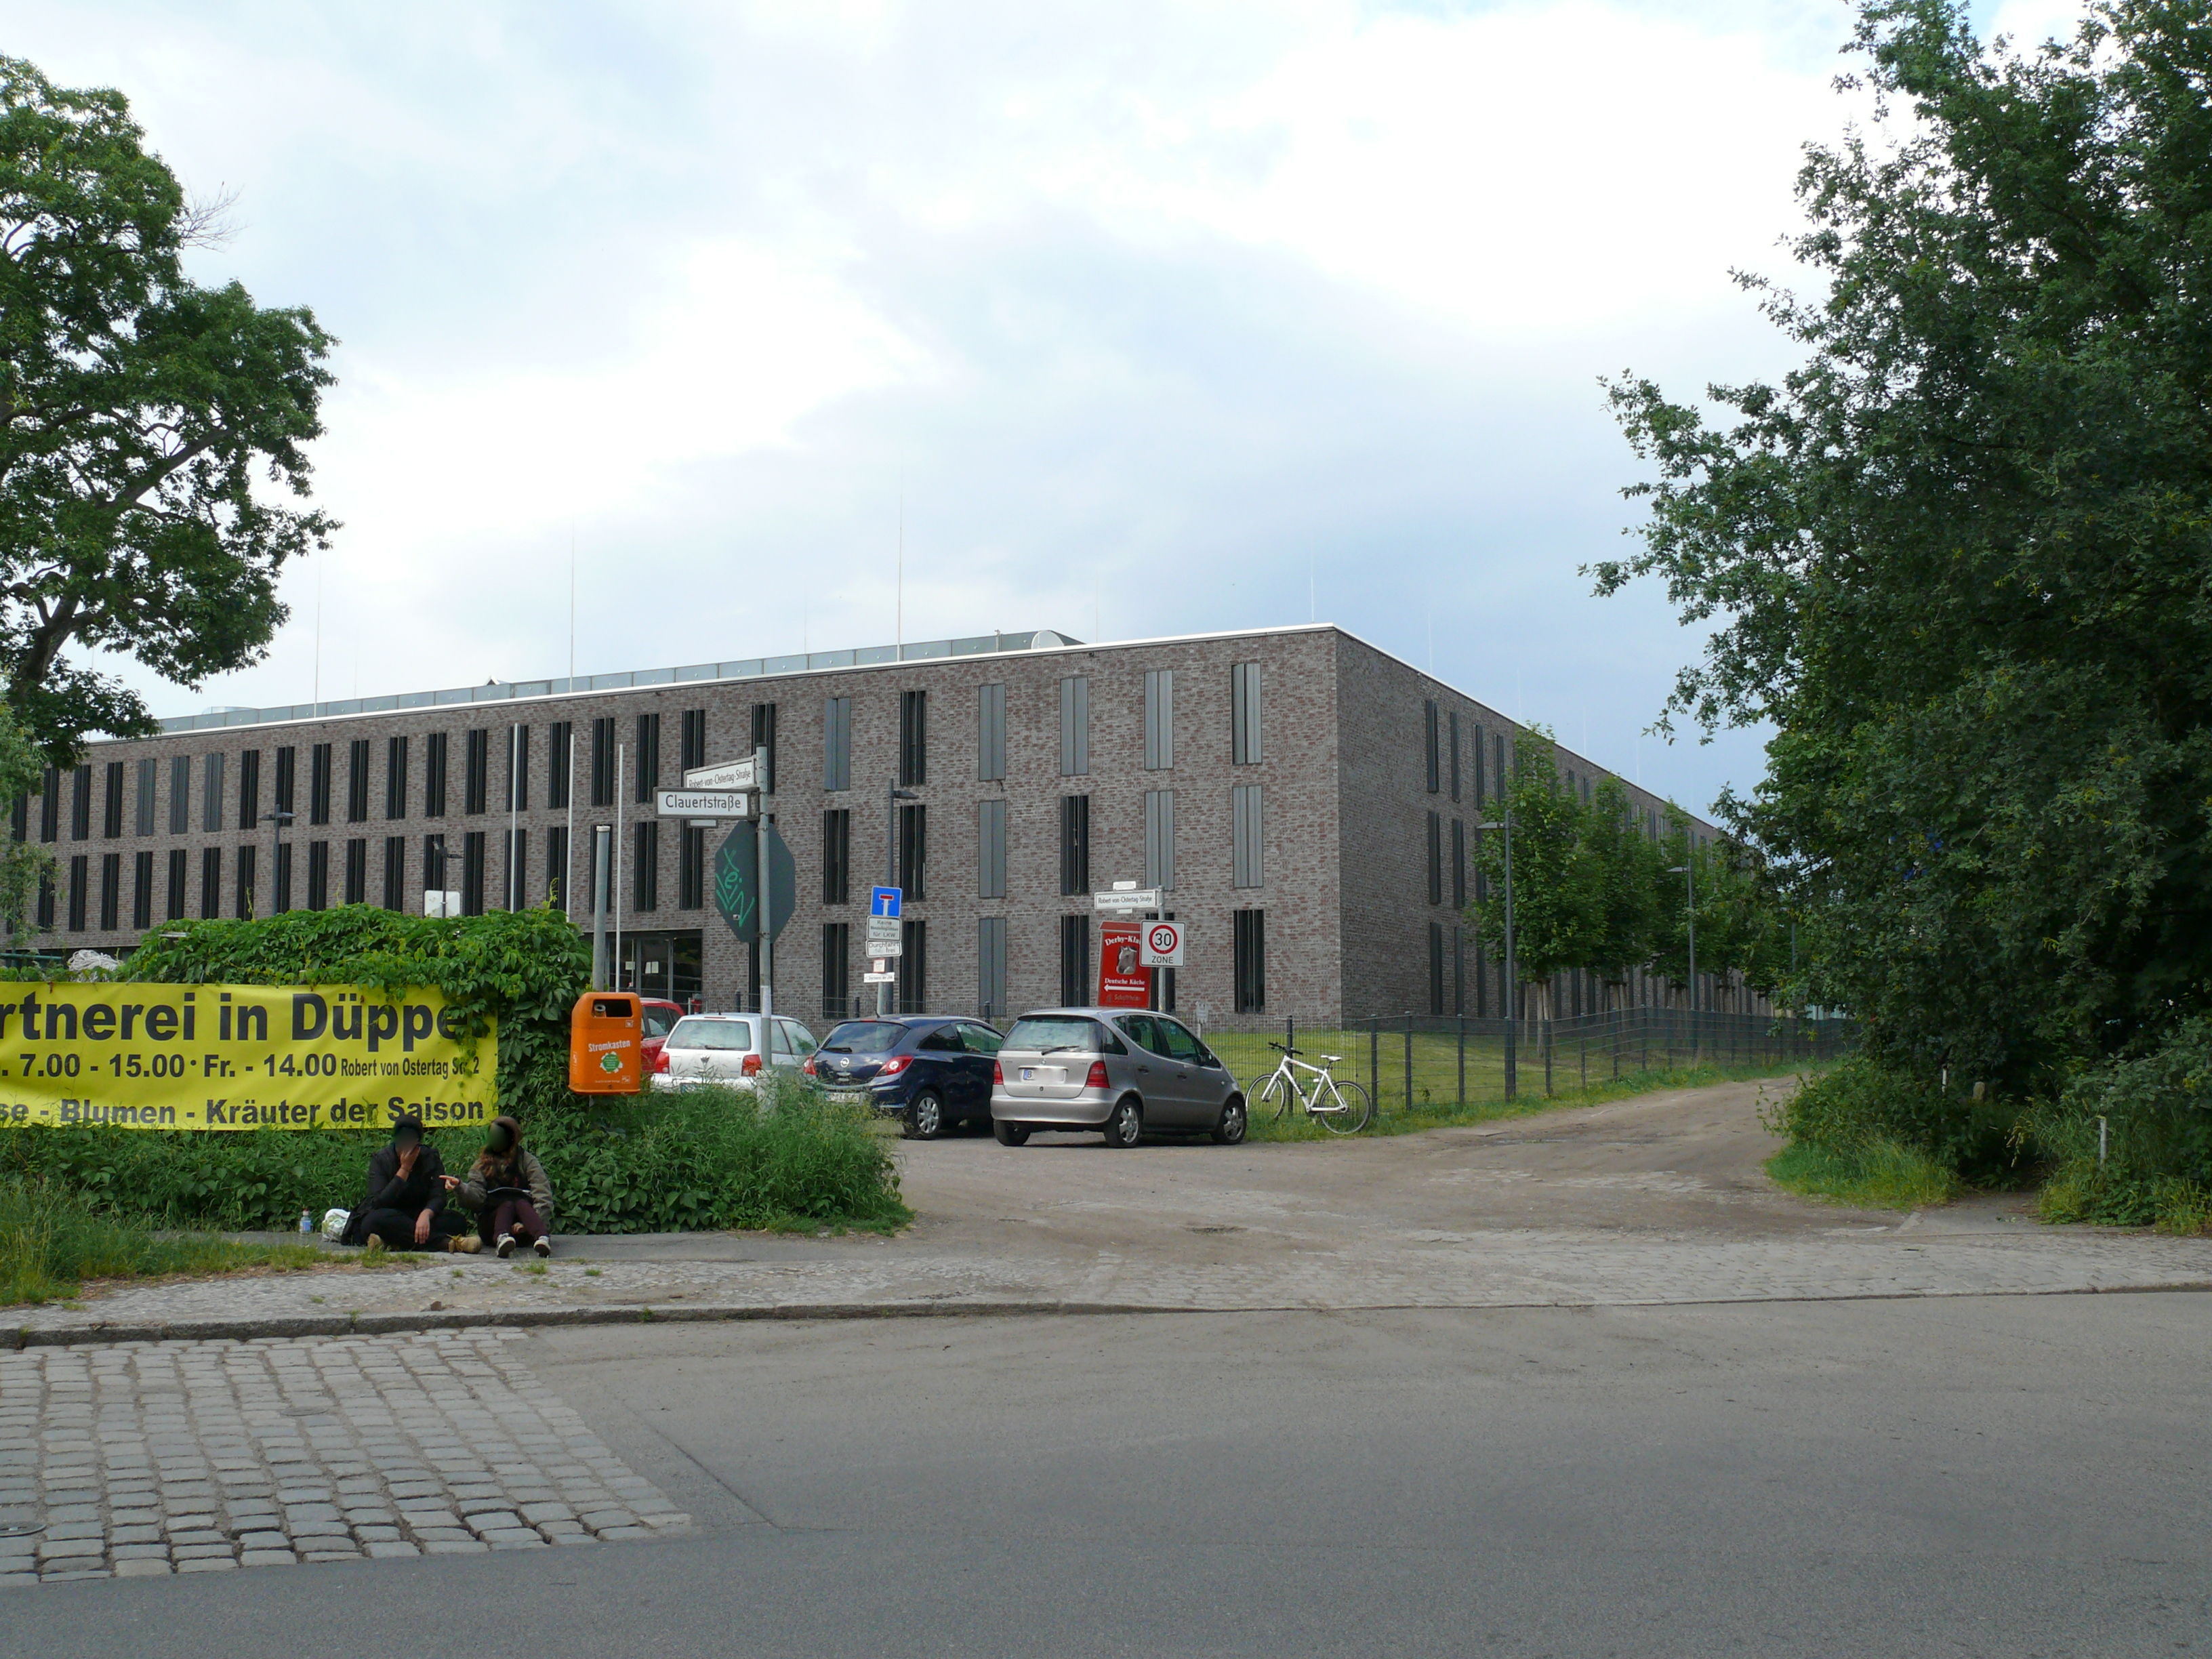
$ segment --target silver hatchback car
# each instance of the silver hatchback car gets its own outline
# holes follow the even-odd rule
[[[1248,1113],[1240,1087],[1225,1066],[1187,1028],[1167,1014],[1118,1008],[1080,1007],[1035,1012],[1016,1020],[996,1058],[991,1102],[994,1133],[1001,1145],[1021,1146],[1034,1130],[1103,1132],[1109,1147],[1133,1147],[1146,1132],[1206,1133],[1218,1144],[1234,1145],[1244,1139]]]

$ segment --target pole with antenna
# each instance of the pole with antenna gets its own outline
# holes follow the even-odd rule
[[[895,650],[902,660],[903,569],[903,498],[902,493],[898,498],[897,513],[896,582],[895,586]]]

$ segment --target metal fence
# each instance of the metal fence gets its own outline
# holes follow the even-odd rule
[[[1203,1024],[1182,1013],[1239,1079],[1249,1085],[1275,1069],[1278,1043],[1297,1048],[1309,1063],[1333,1054],[1334,1075],[1364,1084],[1382,1111],[1488,1103],[1573,1092],[1632,1076],[1703,1066],[1750,1069],[1830,1060],[1843,1053],[1856,1037],[1854,1021],[1635,1007],[1547,1021],[1407,1015],[1352,1021],[1245,1016]],[[971,1006],[944,1006],[930,1012],[982,1019]],[[984,1018],[1003,1032],[1012,1021]]]

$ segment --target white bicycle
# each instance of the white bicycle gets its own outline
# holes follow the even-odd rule
[[[1283,1056],[1273,1072],[1254,1084],[1248,1093],[1255,1114],[1272,1109],[1272,1119],[1278,1123],[1288,1120],[1295,1104],[1331,1132],[1341,1134],[1357,1133],[1372,1122],[1373,1106],[1367,1091],[1359,1083],[1335,1080],[1327,1067],[1344,1060],[1342,1055],[1321,1054],[1322,1066],[1311,1065],[1296,1057],[1304,1051],[1272,1042],[1268,1044]]]

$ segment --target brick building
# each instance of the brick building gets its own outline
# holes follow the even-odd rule
[[[769,811],[796,858],[799,908],[774,952],[777,1006],[818,1023],[860,1002],[868,889],[884,878],[888,841],[908,897],[898,997],[905,1006],[994,1014],[1091,995],[1099,921],[1090,895],[1121,879],[1162,888],[1188,935],[1187,966],[1158,986],[1159,1000],[1203,1019],[1287,1013],[1327,1021],[1386,1013],[1499,1012],[1497,975],[1458,918],[1471,890],[1470,842],[1509,757],[1515,726],[1500,714],[1332,625],[1316,625],[1095,645],[1042,632],[199,715],[168,721],[157,738],[104,742],[15,809],[12,832],[52,847],[58,878],[39,899],[38,947],[122,951],[168,920],[367,902],[421,914],[427,892],[459,891],[465,913],[551,902],[588,927],[592,832],[611,825],[618,853],[610,897],[624,983],[721,1008],[757,995],[757,963],[714,914],[706,873],[722,830],[655,817],[656,793],[691,768],[770,750]],[[1587,792],[1599,772],[1563,749],[1558,761],[1569,786]],[[1593,986],[1556,986],[1561,1013],[1597,1006]],[[1662,802],[1631,791],[1649,816]]]

